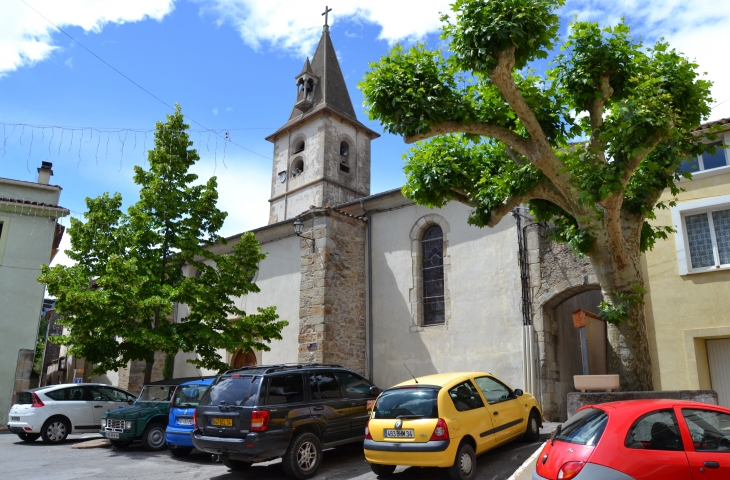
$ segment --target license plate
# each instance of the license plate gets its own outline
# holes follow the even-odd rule
[[[107,438],[112,439],[118,439],[119,437],[119,433],[115,432],[107,432],[106,435]]]
[[[14,416],[12,416],[10,421],[13,422],[20,422],[20,417]]]
[[[180,425],[193,425],[193,419],[191,418],[178,418],[178,419],[177,423]]]
[[[384,437],[389,438],[414,438],[414,430],[410,429],[397,429],[399,430],[386,429]]]
[[[225,426],[229,427],[233,426],[233,423],[231,418],[212,418],[212,425],[215,426]]]

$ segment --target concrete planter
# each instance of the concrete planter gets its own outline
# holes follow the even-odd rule
[[[574,375],[574,385],[575,389],[584,392],[591,390],[594,391],[606,391],[611,392],[619,388],[619,375]]]
[[[610,402],[645,399],[664,399],[684,401],[692,401],[706,403],[712,405],[718,405],[717,393],[712,390],[684,390],[682,391],[659,391],[637,392],[590,392],[586,393],[576,392],[567,393],[567,414],[568,418],[575,414],[580,407],[587,405],[592,405]]]

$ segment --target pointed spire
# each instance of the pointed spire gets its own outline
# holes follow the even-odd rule
[[[302,70],[299,75],[300,76],[306,73],[313,75],[313,73],[309,57],[307,57],[307,58],[304,65]]]

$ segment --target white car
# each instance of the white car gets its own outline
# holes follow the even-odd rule
[[[109,385],[84,383],[86,384],[60,384],[17,392],[16,399],[17,403],[11,407],[8,420],[8,430],[16,434],[25,442],[32,442],[41,437],[45,443],[62,443],[70,433],[81,433],[98,432],[101,428],[102,415],[108,411],[126,407],[135,401],[136,396],[129,392]]]

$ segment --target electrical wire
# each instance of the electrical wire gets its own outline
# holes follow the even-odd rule
[[[124,78],[161,103],[172,110],[175,110],[175,108],[133,80],[82,44],[30,5],[24,0],[19,0],[44,19],[59,31],[99,60]],[[215,133],[216,137],[220,137],[244,150],[267,159],[271,158],[254,151],[232,141],[228,135],[228,138],[223,137],[217,132],[203,125],[188,115],[183,116],[207,131]]]

